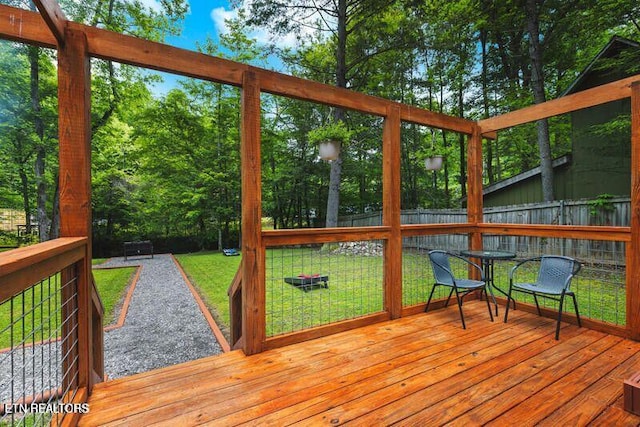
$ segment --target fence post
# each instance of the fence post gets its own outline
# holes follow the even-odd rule
[[[559,217],[559,221],[560,225],[565,225],[566,221],[565,206],[565,200],[560,200],[559,205],[560,212]],[[566,255],[566,239],[561,239],[561,255],[564,256]]]
[[[640,340],[640,81],[632,83],[631,90],[631,187],[630,216],[631,240],[627,245],[626,258],[627,264],[626,285],[627,293],[626,309],[627,316],[626,323],[631,339]]]
[[[265,281],[264,248],[262,244],[261,211],[261,161],[260,138],[260,85],[257,74],[252,69],[244,72],[243,76],[241,114],[241,145],[242,227],[242,317],[242,335],[244,339],[244,350],[247,355],[261,352],[266,335],[265,302]]]
[[[398,106],[389,106],[387,110],[387,115],[384,120],[383,137],[383,203],[382,224],[391,227],[390,237],[384,244],[384,267],[385,307],[393,319],[401,316],[402,306],[402,246],[401,223],[401,179],[400,175],[401,165],[401,129],[400,110]]]
[[[91,274],[91,162],[90,100],[91,96],[90,80],[90,61],[86,36],[83,32],[65,29],[65,45],[58,50],[59,150],[60,220],[60,237],[86,237],[88,241],[84,259],[78,265],[77,273],[78,311],[77,315],[78,327],[78,380],[80,387],[87,387],[91,392],[93,359],[92,348],[92,326],[90,282]]]
[[[482,139],[479,126],[474,124],[472,133],[468,138],[467,158],[468,180],[468,185],[467,222],[477,226],[477,224],[483,222],[483,205],[482,182]],[[482,250],[483,246],[482,237],[482,233],[475,231],[470,233],[469,246],[470,250]],[[472,277],[479,278],[476,270],[470,267],[469,272]]]

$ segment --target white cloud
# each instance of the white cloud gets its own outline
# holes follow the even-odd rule
[[[228,27],[225,20],[234,19],[238,16],[237,10],[232,10],[228,11],[223,7],[219,7],[212,10],[210,15],[215,27],[220,34],[224,34],[228,32]]]
[[[253,28],[247,35],[251,38],[255,39],[259,44],[277,43],[279,47],[295,48],[298,43],[297,37],[293,34],[289,34],[282,36],[271,32],[264,28]],[[227,10],[223,7],[219,7],[212,10],[210,15],[215,27],[220,34],[226,34],[229,30],[225,21],[231,19],[237,18],[238,14],[238,9]],[[303,33],[311,33],[311,30],[305,29],[304,28]]]
[[[142,5],[146,8],[152,11],[157,13],[161,13],[163,12],[163,8],[159,1],[157,0],[139,0]]]

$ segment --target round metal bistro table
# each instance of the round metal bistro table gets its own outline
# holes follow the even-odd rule
[[[464,250],[460,251],[460,255],[471,258],[480,259],[482,264],[486,283],[494,303],[496,316],[498,315],[498,307],[493,290],[494,288],[508,298],[508,294],[494,284],[494,262],[497,260],[506,260],[516,258],[516,253],[507,251],[487,250]]]

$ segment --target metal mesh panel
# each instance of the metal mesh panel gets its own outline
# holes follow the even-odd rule
[[[435,249],[447,250],[455,253],[468,248],[468,236],[464,234],[448,234],[446,235],[416,236],[403,238],[403,306],[410,306],[426,302],[434,282],[433,272],[428,257],[428,251]],[[456,277],[467,277],[468,265],[458,260],[452,259],[450,264]],[[439,286],[434,293],[434,300],[447,297],[447,289]]]
[[[0,379],[0,425],[36,425],[61,424],[63,415],[53,409],[56,404],[67,403],[74,397],[78,387],[78,325],[77,277],[74,266],[61,273],[49,277],[0,304]]]
[[[572,281],[570,289],[575,292],[581,317],[587,318],[623,326],[626,322],[626,295],[625,291],[626,273],[624,242],[599,241],[576,239],[546,238],[522,236],[502,236],[484,235],[483,240],[485,249],[504,250],[517,253],[518,258],[513,261],[501,261],[495,263],[495,272],[496,284],[507,292],[509,271],[518,260],[543,255],[561,255],[573,257],[582,263],[582,269]],[[536,279],[539,263],[530,263],[516,279],[520,281]],[[533,304],[533,297],[516,292],[515,300]],[[557,310],[558,303],[551,300],[539,299],[540,305]],[[574,309],[571,301],[567,301],[563,310],[572,313]]]
[[[266,254],[266,333],[268,337],[302,330],[383,311],[383,241],[371,241],[348,242],[302,247],[268,248]]]

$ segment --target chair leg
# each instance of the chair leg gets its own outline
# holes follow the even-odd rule
[[[458,292],[457,288],[454,287],[455,293],[456,293],[456,297],[458,304],[460,315],[462,323],[463,329],[467,329],[466,328],[462,307],[462,302]]]
[[[504,323],[507,323],[508,316],[510,304],[510,301],[513,300],[514,302],[514,311],[515,309],[515,299],[513,299],[511,295],[512,293],[512,287],[510,283],[508,294],[508,297],[506,306],[504,319]]]
[[[493,316],[491,307],[488,296],[485,298],[487,305],[490,316],[490,318],[492,322],[494,321],[494,317]],[[486,291],[484,291],[485,293],[486,295]]]
[[[576,314],[578,326],[581,327],[581,321],[578,309],[578,307],[575,294],[572,294],[574,306]]]
[[[427,312],[429,308],[430,302],[434,293],[435,289],[437,286],[437,284],[434,284],[432,288],[432,290],[428,299],[428,300],[427,304],[425,308],[425,312]]]
[[[445,303],[444,307],[448,307],[449,302],[454,291],[454,288],[452,287],[449,295]]]
[[[563,306],[564,298],[564,293],[563,293],[560,298],[558,316],[557,324],[556,329],[555,339],[559,341],[559,336],[561,324]]]
[[[533,295],[536,306],[538,315],[541,316],[541,312],[537,297],[537,296],[534,292]]]

